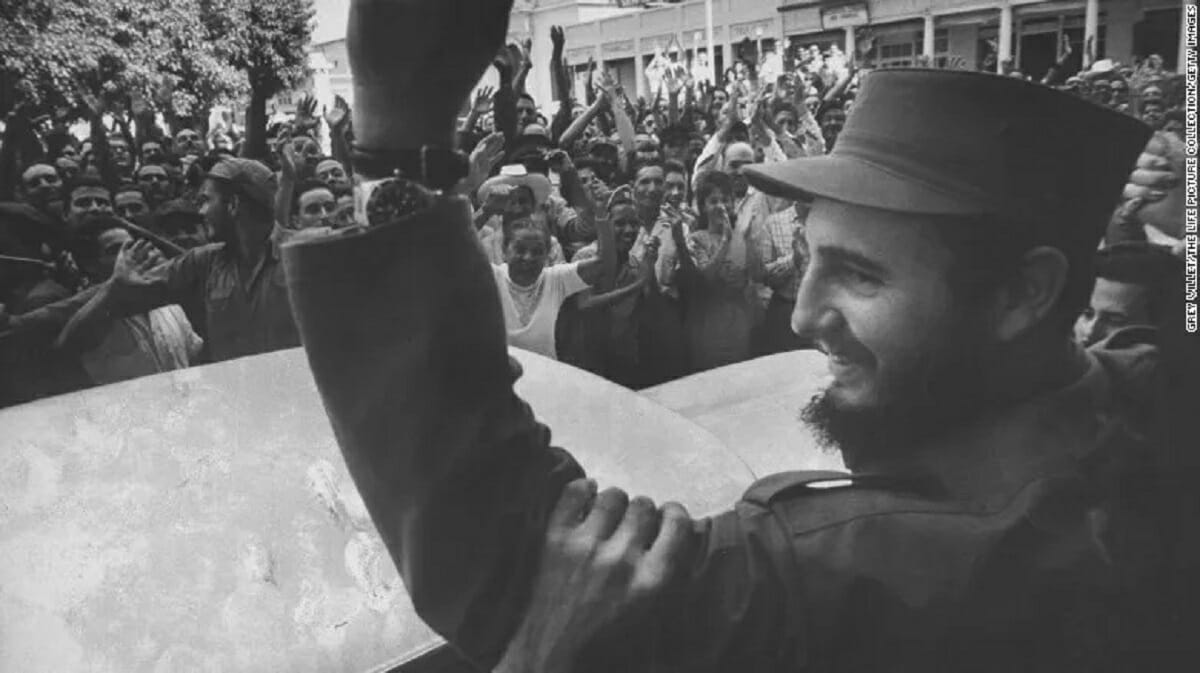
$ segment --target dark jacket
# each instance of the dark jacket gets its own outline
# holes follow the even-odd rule
[[[1124,466],[1138,461],[1142,435],[1123,416],[1115,373],[1153,365],[1154,349],[1139,345],[1122,353],[1078,353],[1085,375],[1067,388],[1003,411],[923,451],[904,472],[862,475],[840,489],[813,488],[825,475],[778,475],[759,482],[725,514],[696,521],[685,580],[663,601],[644,648],[613,648],[649,657],[668,669],[716,671],[839,670],[1129,670],[1127,659],[1143,662],[1164,647],[1154,623],[1155,561],[1130,552],[1156,545],[1153,523],[1122,503]],[[526,603],[547,517],[565,483],[585,474],[569,453],[552,446],[550,432],[512,389],[518,373],[506,354],[504,325],[490,266],[478,248],[467,203],[457,199],[393,225],[285,247],[284,257],[293,308],[319,389],[351,473],[423,619],[476,662],[491,667],[503,652]]]

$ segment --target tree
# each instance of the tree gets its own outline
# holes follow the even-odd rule
[[[265,100],[305,77],[307,68],[305,48],[311,34],[312,0],[202,0],[196,3],[173,0],[10,0],[0,3],[0,116],[23,103],[31,114],[52,112],[55,107],[77,108],[90,96],[106,98],[111,110],[129,106],[131,96],[151,102],[170,119],[178,115],[202,126],[212,104],[237,101],[250,92],[252,108],[260,111],[259,124],[265,124]]]
[[[215,45],[204,39],[197,5],[169,0],[110,0],[102,4],[83,0],[24,0],[0,4],[0,66],[6,82],[0,97],[0,112],[7,112],[20,103],[45,113],[57,107],[76,108],[89,96],[103,97],[115,109],[128,105],[130,97],[146,99],[167,114],[196,115],[218,101],[234,99],[247,89],[244,77],[230,63],[219,58]]]
[[[205,30],[222,60],[245,73],[250,93],[249,107],[247,111],[245,156],[262,159],[267,157],[266,135],[266,103],[273,96],[296,85],[309,75],[306,47],[310,39],[314,12],[311,0],[201,0],[198,4]]]

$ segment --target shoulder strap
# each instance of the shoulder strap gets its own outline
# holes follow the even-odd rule
[[[941,491],[940,486],[933,477],[922,475],[900,475],[869,473],[854,473],[834,471],[790,471],[770,475],[753,483],[743,496],[744,501],[764,507],[768,507],[781,496],[795,496],[807,493],[817,493],[856,488],[876,489],[909,492],[931,497],[938,495]]]

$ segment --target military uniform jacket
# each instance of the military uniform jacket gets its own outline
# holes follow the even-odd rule
[[[1138,451],[1139,434],[1119,413],[1124,394],[1116,388],[1153,363],[1153,351],[1141,347],[1124,353],[1079,353],[1082,377],[1068,387],[998,413],[920,453],[901,470],[859,476],[842,485],[827,474],[776,475],[755,485],[727,513],[695,522],[685,575],[641,632],[648,644],[620,648],[661,670],[754,671],[1127,670],[1119,657],[1145,654],[1138,600],[1151,569],[1128,569],[1122,550],[1140,545],[1113,541],[1114,531],[1149,529],[1113,523],[1124,516],[1108,507],[1122,455]],[[568,452],[551,446],[551,435],[512,389],[519,372],[507,356],[503,321],[490,266],[479,250],[465,201],[446,198],[429,211],[393,224],[284,248],[292,303],[317,384],[351,473],[423,619],[481,667],[498,661],[525,608],[547,518],[565,484],[585,474]]]

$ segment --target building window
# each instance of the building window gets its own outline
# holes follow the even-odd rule
[[[877,61],[877,65],[882,68],[905,67],[913,65],[913,61],[915,53],[914,44],[910,42],[906,43],[890,44],[879,46],[879,57]]]

